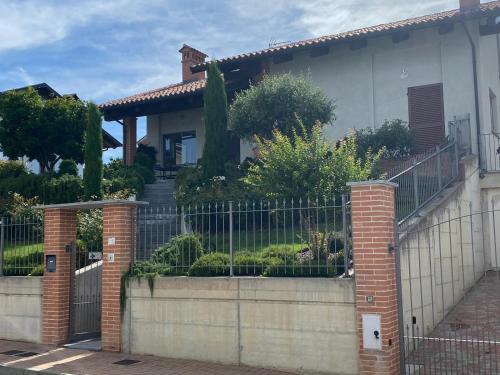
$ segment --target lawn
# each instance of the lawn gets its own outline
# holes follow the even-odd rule
[[[36,243],[30,244],[15,245],[11,244],[7,245],[4,251],[3,274],[7,276],[25,276],[31,274],[35,268],[39,268],[43,263],[43,243]]]

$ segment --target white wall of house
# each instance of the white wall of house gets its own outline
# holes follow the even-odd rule
[[[370,126],[377,127],[387,119],[400,119],[408,121],[408,102],[407,91],[409,87],[443,82],[444,109],[446,121],[452,120],[453,116],[468,113],[474,113],[474,96],[471,54],[466,35],[461,25],[456,24],[453,32],[439,36],[437,28],[422,29],[410,32],[410,39],[393,44],[391,35],[368,40],[368,47],[351,51],[348,45],[341,45],[331,48],[329,54],[314,58],[306,51],[295,55],[293,60],[285,63],[271,65],[271,73],[288,72],[309,74],[314,83],[323,89],[336,103],[336,119],[333,126],[326,131],[331,140],[344,136],[350,129],[358,129]]]
[[[326,129],[327,136],[333,140],[343,137],[352,129],[380,126],[385,120],[398,119],[409,120],[407,91],[409,87],[438,83],[443,83],[444,111],[446,123],[456,116],[470,114],[471,122],[473,151],[477,150],[476,122],[471,47],[462,24],[456,23],[453,31],[444,35],[439,35],[437,27],[411,31],[409,40],[393,43],[391,35],[368,39],[368,47],[352,51],[347,43],[331,47],[328,54],[313,58],[307,50],[295,53],[291,61],[270,65],[270,73],[292,72],[298,74],[308,74],[316,85],[322,89],[336,104],[334,124]],[[469,21],[468,27],[477,49],[479,101],[482,132],[491,132],[489,91],[494,92],[498,97],[497,103],[500,107],[499,52],[500,41],[497,35],[479,37],[478,21]],[[161,150],[161,134],[192,130],[196,130],[200,158],[204,142],[202,108],[148,117],[148,136],[152,145]],[[253,154],[251,144],[241,142],[241,160]],[[163,156],[159,153],[159,163]]]

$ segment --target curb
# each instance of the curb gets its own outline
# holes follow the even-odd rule
[[[54,372],[46,371],[35,371],[33,370],[16,367],[10,367],[0,364],[0,375],[34,375],[38,374],[47,375],[66,375],[63,373]],[[71,374],[66,374],[69,375]]]

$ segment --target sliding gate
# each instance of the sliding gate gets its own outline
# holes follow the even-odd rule
[[[400,314],[402,325],[404,347],[401,373],[406,374],[479,374],[500,374],[500,277],[498,257],[500,246],[496,234],[496,223],[500,217],[498,211],[475,212],[469,204],[464,208],[458,206],[454,216],[448,211],[443,211],[436,222],[424,224],[400,234],[399,284],[402,301]]]

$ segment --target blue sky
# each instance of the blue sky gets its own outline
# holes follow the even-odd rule
[[[266,48],[270,42],[292,41],[339,32],[458,7],[458,0],[422,0],[417,2],[406,0],[230,0],[79,0],[10,0],[0,2],[0,36],[0,91],[37,83],[45,82],[61,93],[77,93],[81,98],[98,103],[181,81],[180,55],[177,51],[184,42],[216,58]],[[115,123],[104,123],[105,128],[121,141],[121,127]],[[121,149],[106,152],[105,159],[121,156]],[[139,120],[139,137],[145,134],[144,118]]]

